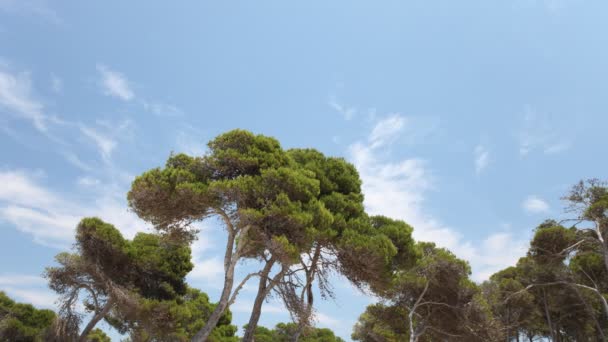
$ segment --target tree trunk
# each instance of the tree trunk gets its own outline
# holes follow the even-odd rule
[[[266,264],[260,275],[258,290],[254,303],[252,310],[251,316],[242,340],[244,342],[249,342],[253,341],[255,330],[257,326],[261,313],[262,306],[267,295],[270,289],[268,281],[268,277],[273,266],[276,260],[273,256]]]
[[[93,329],[98,322],[105,317],[105,316],[110,310],[114,304],[114,300],[111,298],[109,298],[105,305],[100,311],[95,314],[91,320],[83,330],[80,335],[78,341],[81,342],[85,342],[89,334]]]
[[[306,283],[303,290],[301,294],[301,301],[304,301],[304,297],[306,297],[306,313],[305,315],[306,321],[301,316],[298,325],[298,326],[290,342],[298,342],[299,338],[301,335],[305,326],[308,322],[312,313],[312,309],[314,304],[314,296],[312,286],[312,284],[315,278],[318,266],[319,259],[321,254],[321,245],[318,245],[315,247],[315,251],[312,258],[310,268],[307,268],[303,262],[304,269],[306,274]]]
[[[191,342],[205,342],[212,331],[216,326],[225,310],[227,309],[228,303],[232,288],[234,280],[234,270],[232,270],[232,274],[226,275],[223,290],[221,294],[220,299],[217,305],[203,328],[198,331],[196,335],[192,338]]]
[[[546,317],[548,325],[551,335],[553,341],[560,341],[556,337],[550,314],[547,303],[546,292],[544,288],[543,291],[543,301],[545,312]]]
[[[193,342],[205,342],[219,321],[222,315],[227,308],[234,283],[234,277],[235,267],[239,258],[238,249],[233,256],[233,247],[235,238],[235,234],[229,234],[224,262],[225,272],[225,277],[223,289],[217,305],[203,328],[200,329],[191,340]]]
[[[303,325],[302,324],[298,324],[298,326],[293,336],[291,341],[294,342],[298,342],[298,341],[303,329]]]
[[[507,317],[506,334],[506,342],[510,342],[510,306],[507,306]]]
[[[416,342],[417,339],[415,335],[416,335],[414,327],[413,318],[413,312],[410,312],[410,314],[408,314],[409,322],[409,342]]]

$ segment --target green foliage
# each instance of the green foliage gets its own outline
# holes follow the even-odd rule
[[[64,328],[59,330],[64,334],[75,334],[79,329],[81,315],[73,311],[79,296],[83,297],[84,308],[88,312],[100,312],[107,306],[107,313],[103,318],[122,332],[137,326],[142,319],[141,300],[176,300],[186,293],[185,276],[192,268],[190,248],[157,235],[140,233],[131,241],[124,239],[119,231],[113,226],[97,218],[85,218],[78,225],[76,235],[75,254],[61,253],[55,258],[59,266],[46,268],[45,276],[49,279],[49,287],[61,295],[61,302],[60,314]]]
[[[137,326],[130,331],[136,341],[189,341],[205,324],[215,306],[209,299],[208,295],[198,289],[188,288],[186,295],[175,300],[142,300],[141,318]],[[237,327],[231,324],[232,317],[231,312],[227,311],[223,315],[209,338],[208,342],[238,342],[236,335]]]
[[[55,314],[52,310],[38,309],[29,304],[17,303],[8,297],[4,292],[0,291],[0,340],[5,341],[25,342],[44,341],[49,329],[55,318]]]
[[[279,323],[272,330],[262,326],[256,327],[254,338],[256,342],[289,342],[293,341],[293,337],[297,330],[297,324],[293,323]],[[299,337],[298,341],[303,342],[344,342],[344,340],[334,334],[332,330],[325,328],[318,328],[310,327],[305,329]]]
[[[97,328],[93,330],[92,330],[87,337],[87,342],[111,342],[111,341],[110,337],[105,334],[101,329]]]
[[[189,247],[182,244],[175,243],[171,241],[164,240],[159,236],[154,234],[138,233],[128,245],[127,254],[132,266],[131,271],[133,274],[133,283],[143,297],[149,298],[168,299],[185,294],[186,290],[185,276],[192,270],[193,266],[191,259],[191,252]]]
[[[407,341],[409,337],[407,325],[407,310],[398,306],[389,306],[378,303],[370,305],[366,308],[365,312],[361,315],[353,328],[353,332],[351,338],[356,341],[367,342],[394,342]]]

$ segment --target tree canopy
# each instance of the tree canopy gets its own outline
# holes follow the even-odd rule
[[[378,299],[361,314],[351,333],[352,340],[367,342],[424,341],[512,341],[549,339],[556,342],[605,340],[608,333],[608,186],[596,179],[578,182],[565,197],[567,219],[548,219],[535,226],[527,253],[515,264],[497,272],[481,284],[472,281],[470,263],[431,242],[413,240],[414,226],[389,217],[369,215],[365,210],[361,179],[355,167],[342,158],[327,156],[317,150],[305,148],[283,149],[276,139],[242,130],[233,130],[212,139],[204,155],[171,154],[163,167],[153,168],[136,177],[127,196],[129,206],[138,216],[152,225],[153,232],[139,233],[127,240],[115,226],[95,217],[83,218],[76,228],[74,250],[56,255],[56,263],[44,272],[50,288],[59,295],[58,313],[15,302],[0,291],[0,339],[14,341],[109,341],[109,337],[97,326],[102,320],[132,341],[189,341],[230,342],[244,341],[343,342],[331,329],[314,327],[316,294],[323,298],[333,297],[333,275],[341,275],[361,291]],[[225,232],[226,244],[223,254],[224,280],[219,298],[214,303],[205,292],[187,285],[186,276],[193,269],[191,245],[198,236],[197,223],[210,219]],[[230,308],[248,281],[258,280],[250,317],[240,338]],[[258,326],[263,304],[272,295],[281,299],[293,322],[277,324],[273,329]],[[246,259],[252,270],[237,281],[237,265]]]

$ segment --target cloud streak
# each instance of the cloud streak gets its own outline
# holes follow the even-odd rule
[[[524,210],[528,213],[533,214],[545,213],[549,212],[550,207],[548,203],[542,199],[534,195],[530,195],[523,201],[522,206]]]
[[[433,178],[425,160],[418,158],[411,158],[395,161],[387,160],[391,157],[387,152],[391,145],[400,139],[400,135],[407,125],[408,119],[398,114],[392,114],[378,121],[369,133],[367,139],[353,143],[349,148],[350,159],[357,168],[362,179],[366,210],[373,215],[383,215],[406,221],[414,227],[414,238],[419,241],[431,241],[454,252],[459,257],[472,262],[475,280],[482,280],[494,271],[512,264],[518,255],[522,243],[509,234],[498,233],[490,235],[479,245],[467,240],[457,231],[428,214],[424,209],[426,195],[434,186]],[[516,257],[503,257],[506,253]]]
[[[540,151],[547,155],[560,153],[570,148],[572,142],[564,139],[565,135],[552,124],[550,119],[547,115],[543,115],[531,107],[526,107],[522,127],[519,132],[518,136],[519,142],[519,154],[524,157],[535,151]]]
[[[102,88],[103,93],[106,95],[115,97],[124,101],[129,101],[135,97],[135,95],[131,88],[127,79],[123,74],[117,71],[113,70],[106,66],[102,64],[98,64],[97,69],[100,75],[99,83]]]
[[[474,156],[475,172],[477,175],[481,174],[484,169],[488,166],[490,160],[489,157],[489,152],[486,147],[482,145],[477,145],[474,151]]]
[[[28,72],[13,73],[0,69],[0,109],[2,109],[31,122],[38,131],[45,132],[47,129],[47,118],[43,112],[44,106],[33,96],[30,75]]]
[[[36,243],[61,248],[67,248],[73,240],[75,227],[81,218],[87,216],[97,216],[113,224],[128,237],[133,237],[137,231],[141,231],[149,227],[127,209],[123,199],[115,194],[124,194],[124,189],[117,189],[116,185],[106,184],[100,184],[94,187],[88,187],[87,192],[93,194],[94,201],[87,203],[76,200],[70,200],[58,193],[43,186],[35,176],[16,170],[0,171],[0,182],[11,186],[4,186],[0,188],[0,219],[14,226],[19,230],[33,237]]]

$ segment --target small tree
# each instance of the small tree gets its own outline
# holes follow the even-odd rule
[[[45,275],[49,282],[49,286],[61,296],[59,314],[61,318],[56,330],[60,336],[72,335],[78,332],[83,315],[75,310],[79,297],[83,297],[84,310],[92,314],[91,319],[78,335],[78,341],[85,341],[89,334],[100,320],[121,321],[127,326],[137,325],[141,320],[140,302],[142,298],[161,299],[172,299],[185,293],[187,288],[183,277],[192,269],[189,248],[166,241],[155,235],[139,233],[132,241],[125,240],[117,229],[97,218],[85,218],[79,223],[76,234],[75,253],[60,253],[56,258],[59,266],[47,268]]]
[[[50,329],[55,318],[55,312],[45,309],[37,309],[29,304],[17,303],[8,297],[4,292],[0,291],[0,341],[43,342],[50,333]]]
[[[367,342],[397,342],[409,340],[409,329],[403,322],[407,322],[407,311],[400,307],[394,306],[388,306],[381,303],[377,303],[368,306],[363,314],[360,315],[357,322],[353,328],[353,332],[351,338],[356,341]]]

